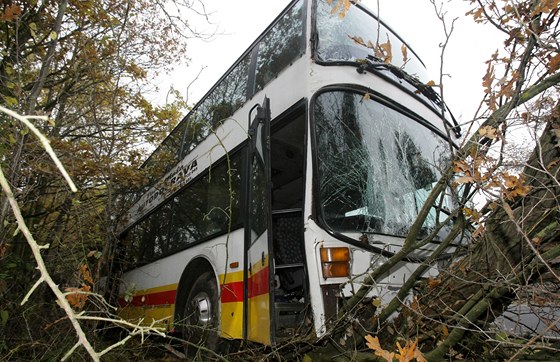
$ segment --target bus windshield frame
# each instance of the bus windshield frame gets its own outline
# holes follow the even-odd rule
[[[424,123],[412,114],[371,94],[350,88],[332,88],[321,92],[314,97],[311,107],[315,143],[314,148],[316,164],[315,183],[319,218],[326,228],[340,234],[371,233],[402,237],[406,235],[431,190],[438,181],[450,161],[450,145],[442,133]],[[445,210],[451,210],[453,205],[452,195],[445,195],[439,202],[439,206],[434,206],[424,224],[422,236],[432,231],[448,216]],[[444,227],[438,237],[442,238],[447,231]]]

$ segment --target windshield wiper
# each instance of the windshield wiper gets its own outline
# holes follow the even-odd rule
[[[361,74],[365,73],[367,71],[374,71],[387,70],[389,71],[398,78],[406,81],[415,88],[416,88],[418,92],[433,102],[439,107],[445,107],[452,118],[453,124],[452,129],[457,137],[461,136],[460,126],[457,122],[447,106],[443,102],[440,96],[433,89],[433,88],[421,82],[421,81],[405,72],[400,68],[385,62],[378,58],[370,54],[368,54],[366,59],[363,59],[358,62],[357,72]]]

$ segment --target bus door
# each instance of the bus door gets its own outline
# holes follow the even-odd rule
[[[274,307],[271,292],[274,279],[272,253],[271,222],[271,194],[270,188],[271,182],[270,153],[270,100],[265,97],[262,106],[258,106],[255,118],[251,122],[249,129],[250,143],[248,148],[247,177],[247,203],[245,224],[244,307],[244,338],[268,345],[274,343],[274,319],[270,317],[274,314]]]

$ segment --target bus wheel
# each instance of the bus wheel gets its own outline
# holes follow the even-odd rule
[[[188,356],[206,356],[210,357],[217,349],[220,337],[217,330],[219,317],[219,299],[218,288],[212,272],[208,271],[199,276],[194,283],[188,295],[183,314],[185,325],[183,329],[183,338],[186,342],[185,349]]]

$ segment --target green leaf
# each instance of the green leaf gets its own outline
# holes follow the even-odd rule
[[[36,39],[37,37],[37,33],[36,35],[37,29],[37,25],[34,23],[30,23],[29,26],[31,35],[33,39]]]
[[[3,97],[6,103],[9,107],[13,107],[17,106],[18,102],[18,100],[16,98],[4,95],[3,96]]]
[[[9,314],[8,311],[4,310],[0,311],[0,319],[2,327],[4,328],[7,324],[9,318]]]
[[[49,38],[53,41],[57,40],[58,36],[57,32],[53,31],[51,31],[50,35],[49,33]]]

